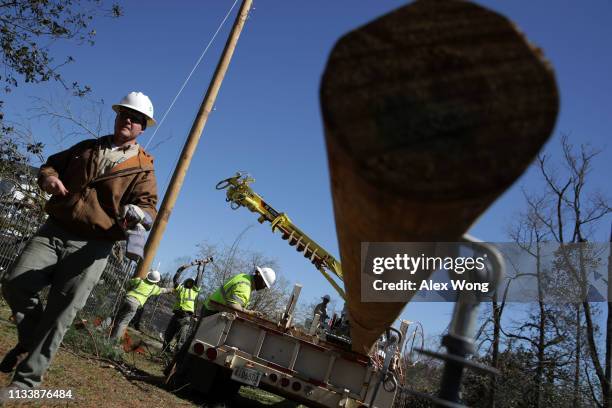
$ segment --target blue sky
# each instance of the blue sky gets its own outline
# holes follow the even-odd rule
[[[282,276],[303,284],[303,301],[332,292],[332,288],[308,262],[277,236],[272,235],[268,227],[257,224],[253,214],[243,209],[233,212],[224,200],[224,193],[214,190],[215,183],[241,169],[257,178],[253,188],[278,210],[286,212],[298,226],[334,254],[338,253],[318,95],[320,76],[335,40],[347,31],[407,2],[391,0],[313,0],[306,2],[268,0],[255,3],[196,153],[157,256],[162,269],[174,266],[173,259],[195,253],[197,243],[205,240],[229,245],[246,226],[253,224],[241,242],[244,249],[260,251],[278,259]],[[95,96],[106,100],[110,128],[110,106],[132,89],[148,94],[155,104],[156,116],[159,120],[234,0],[210,0],[169,3],[160,1],[124,2],[125,16],[117,20],[99,19],[96,24],[97,38],[95,47],[55,44],[56,55],[73,55],[77,61],[62,70],[66,78],[91,85]],[[612,55],[610,51],[612,3],[605,0],[578,3],[567,0],[534,1],[483,1],[479,2],[510,17],[542,49],[554,65],[561,94],[561,110],[553,138],[545,150],[557,155],[560,133],[568,133],[574,144],[588,143],[607,148],[598,159],[592,182],[610,195],[611,153],[608,140],[611,125]],[[150,145],[165,142],[153,150],[160,189],[164,192],[174,164],[200,104],[230,28],[237,7]],[[539,188],[531,170],[491,207],[471,229],[472,234],[486,241],[507,241],[506,228],[523,204],[520,187]],[[446,328],[452,304],[409,304],[402,317],[423,322],[426,332],[433,335]],[[31,96],[47,98],[60,92],[57,84],[20,87],[6,97],[6,117],[30,116]],[[53,130],[43,121],[32,121],[30,126],[37,140],[47,143],[48,155],[79,140],[71,138],[62,146],[53,145]],[[608,227],[597,232],[596,240],[607,240]],[[152,132],[150,128],[140,139],[146,145]]]

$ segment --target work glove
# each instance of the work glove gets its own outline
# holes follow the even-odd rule
[[[146,236],[145,229],[139,222],[134,228],[126,231],[126,257],[137,262],[143,259],[144,253],[144,248],[146,241]]]
[[[131,230],[135,228],[137,224],[141,224],[145,230],[150,230],[153,223],[150,215],[139,207],[133,204],[128,204],[123,207],[121,217],[122,223],[123,228],[127,230]]]
[[[210,257],[202,259],[197,259],[192,262],[191,265],[194,266],[202,264],[203,265],[208,263],[213,262],[213,258],[211,255]]]

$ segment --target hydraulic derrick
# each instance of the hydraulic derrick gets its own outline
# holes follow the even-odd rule
[[[261,196],[254,192],[249,185],[256,180],[246,174],[239,172],[234,176],[221,181],[216,185],[217,190],[227,189],[226,201],[230,203],[231,208],[235,210],[244,206],[252,212],[259,214],[258,223],[270,222],[272,232],[279,231],[283,240],[287,240],[290,246],[294,246],[298,252],[302,252],[330,283],[342,298],[346,300],[346,296],[344,291],[331,275],[335,275],[339,280],[343,279],[342,271],[340,262],[295,225],[285,213],[279,212],[263,200]]]

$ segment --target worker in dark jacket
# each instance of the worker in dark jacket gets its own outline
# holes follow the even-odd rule
[[[326,294],[322,298],[322,302],[316,305],[313,311],[313,322],[316,315],[319,314],[320,318],[319,317],[319,321],[322,326],[325,325],[326,321],[328,318],[328,314],[327,307],[330,301],[330,296]]]
[[[197,260],[179,267],[173,279],[174,287],[174,291],[176,295],[176,302],[173,308],[173,314],[165,331],[164,338],[163,350],[167,350],[171,342],[178,334],[177,349],[181,348],[187,338],[192,319],[195,309],[195,302],[201,289],[201,282],[204,269],[206,264],[213,261],[212,257]],[[187,268],[198,265],[196,279],[189,278],[180,284],[180,276]]]
[[[139,92],[132,92],[112,107],[117,114],[112,135],[80,142],[66,150],[50,156],[39,172],[38,181],[40,188],[51,196],[45,208],[49,218],[29,242],[4,278],[1,290],[15,317],[18,335],[18,344],[6,354],[0,365],[0,371],[7,372],[15,371],[10,385],[1,391],[2,398],[12,390],[38,387],[78,310],[83,307],[90,293],[102,274],[114,243],[126,238],[126,231],[140,226],[150,226],[156,215],[157,194],[153,160],[136,142],[136,138],[148,127],[154,124],[152,103],[147,96]],[[51,287],[44,307],[38,294],[46,287]]]

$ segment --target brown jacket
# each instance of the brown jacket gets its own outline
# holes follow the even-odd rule
[[[137,155],[117,165],[105,174],[97,177],[97,158],[103,138],[85,140],[63,151],[49,157],[46,163],[41,167],[38,177],[38,184],[42,186],[42,182],[47,176],[55,175],[61,180],[69,192],[66,196],[52,196],[45,208],[49,216],[65,228],[86,238],[94,239],[121,240],[125,239],[125,234],[118,224],[121,207],[126,204],[135,204],[150,214],[154,220],[157,213],[157,190],[152,157],[141,148]]]

